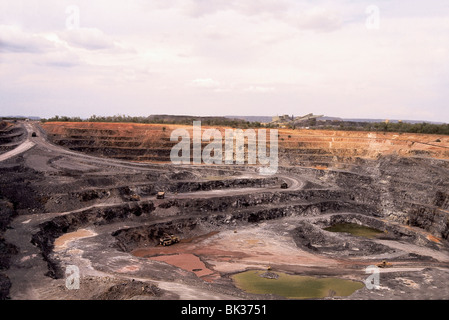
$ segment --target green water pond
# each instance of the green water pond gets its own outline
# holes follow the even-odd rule
[[[383,233],[383,231],[373,228],[361,225],[354,223],[338,223],[326,228],[324,228],[324,230],[332,232],[337,232],[350,233],[351,235],[368,238],[374,238]]]
[[[259,276],[266,271],[256,270],[251,270],[233,275],[232,277],[237,287],[249,293],[260,294],[274,294],[291,299],[305,299],[322,298],[332,296],[348,296],[365,286],[362,282],[337,278],[327,277],[323,278],[308,276],[292,275],[280,272],[275,272],[279,277],[276,279],[269,279]]]

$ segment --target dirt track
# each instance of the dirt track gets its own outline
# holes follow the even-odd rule
[[[37,123],[25,123],[28,138],[15,149],[1,155],[2,187],[1,199],[12,206],[16,217],[2,231],[6,243],[17,248],[1,254],[8,267],[4,273],[12,284],[8,294],[13,299],[76,299],[115,298],[180,299],[184,298],[213,299],[253,299],[262,297],[245,293],[234,286],[229,275],[249,268],[264,269],[270,266],[279,271],[320,276],[331,275],[363,281],[366,277],[365,267],[387,258],[393,265],[383,279],[382,290],[373,292],[365,288],[354,294],[350,299],[449,298],[448,291],[439,285],[449,279],[448,220],[445,215],[449,167],[444,157],[448,143],[445,139],[438,147],[431,143],[431,137],[397,137],[392,135],[381,141],[379,136],[350,137],[352,148],[368,142],[370,149],[366,158],[358,156],[363,150],[349,152],[348,145],[336,152],[335,147],[346,138],[324,132],[305,133],[281,132],[286,137],[280,155],[282,162],[277,175],[273,177],[261,177],[254,166],[175,166],[168,163],[140,163],[79,153],[53,144]],[[386,230],[380,239],[364,240],[345,234],[334,234],[321,229],[338,221],[356,222]],[[80,290],[67,290],[65,268],[70,265],[78,266],[81,277]],[[155,246],[164,232],[177,234],[182,242],[169,247]],[[135,291],[133,280],[158,285],[161,290],[144,290],[144,294]],[[324,138],[332,156],[317,154],[317,142]],[[298,143],[306,143],[309,137],[316,144],[313,152],[307,145],[292,152],[289,148]],[[411,156],[418,143],[427,154],[427,158]],[[167,190],[167,198],[160,200],[154,199],[158,190]],[[407,149],[410,138],[423,140]],[[280,189],[280,183],[286,181],[289,189]],[[37,132],[37,137],[31,137],[32,131]],[[396,152],[403,156],[389,155]],[[384,157],[373,156],[384,153]]]

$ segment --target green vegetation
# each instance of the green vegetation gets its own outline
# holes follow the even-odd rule
[[[40,120],[43,122],[109,122],[111,123],[115,122],[138,123],[160,123],[149,117],[134,117],[125,115],[105,116],[99,116],[93,115],[86,119],[82,119],[79,117],[75,117],[61,116],[57,115],[50,118]]]
[[[424,122],[422,123],[390,122],[335,122],[330,124],[321,120],[319,126],[311,127],[311,129],[326,129],[333,130],[354,131],[389,132],[407,133],[430,134],[449,135],[449,124],[433,124]]]
[[[155,124],[169,124],[192,125],[192,121],[201,121],[202,125],[207,126],[227,126],[237,128],[254,128],[265,127],[259,122],[251,122],[239,119],[234,119],[223,117],[205,117],[183,116],[161,115],[152,115],[147,117],[139,116],[118,115],[112,116],[101,116],[93,115],[86,119],[82,119],[79,117],[57,116],[40,120],[43,122],[94,122],[117,123],[132,123]]]
[[[278,272],[275,273],[280,276],[276,279],[269,279],[259,276],[265,271],[259,271],[251,270],[233,275],[232,277],[238,287],[243,290],[251,293],[260,294],[274,294],[291,299],[304,299],[323,298],[329,296],[349,296],[357,290],[364,287],[364,283],[355,281],[329,277],[323,278],[308,276],[291,275]]]
[[[355,236],[359,236],[367,238],[374,238],[383,232],[377,229],[372,228],[365,226],[353,223],[338,223],[326,228],[324,228],[324,230],[332,232],[336,232],[349,233]]]

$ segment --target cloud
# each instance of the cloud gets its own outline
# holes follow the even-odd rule
[[[37,65],[53,67],[64,68],[69,68],[81,65],[79,57],[75,53],[67,52],[55,52],[49,53],[37,59],[36,62]]]
[[[76,29],[68,30],[59,34],[59,37],[67,42],[69,45],[90,50],[96,50],[111,49],[115,47],[114,41],[102,31],[96,28],[78,28]]]
[[[0,52],[33,53],[43,52],[54,47],[54,44],[43,36],[38,34],[29,33],[23,32],[20,28],[16,26],[6,25],[0,25]]]
[[[25,107],[31,109],[39,105],[39,111],[54,110],[65,104],[82,105],[88,100],[92,108],[107,105],[100,111],[117,113],[134,98],[129,112],[137,115],[158,111],[147,106],[160,106],[169,113],[182,112],[185,105],[193,105],[192,113],[225,113],[244,114],[257,113],[270,115],[281,104],[282,113],[297,113],[298,107],[313,108],[315,113],[350,116],[375,115],[391,119],[398,112],[395,106],[401,106],[401,113],[421,116],[420,108],[436,114],[425,118],[444,118],[448,122],[449,50],[447,0],[437,0],[430,6],[423,2],[379,1],[381,28],[375,31],[366,29],[366,7],[372,3],[368,1],[292,0],[134,0],[127,3],[103,0],[78,2],[81,28],[67,31],[67,2],[52,0],[33,1],[34,7],[17,2],[0,3],[0,50],[2,97],[11,102],[9,108]],[[67,109],[68,113],[89,115],[93,109],[85,107]]]
[[[198,18],[226,11],[242,16],[262,16],[271,18],[294,26],[303,30],[328,31],[332,31],[340,28],[343,24],[342,16],[335,10],[328,7],[313,6],[308,3],[297,3],[287,0],[248,0],[244,1],[236,0],[189,0],[184,3],[184,12],[188,15],[192,17]]]
[[[214,92],[219,93],[227,92],[244,93],[270,93],[275,92],[275,87],[271,86],[263,85],[250,85],[242,83],[233,83],[221,82],[214,80],[210,78],[199,78],[192,81],[188,84],[190,87],[194,87],[204,89],[208,89]]]
[[[192,81],[188,84],[189,87],[193,87],[207,91],[217,93],[224,93],[229,92],[235,89],[234,86],[225,82],[221,82],[214,80],[210,78],[199,78]]]
[[[243,90],[247,92],[258,93],[270,93],[275,91],[275,89],[274,87],[258,86],[250,86]]]
[[[188,15],[192,17],[200,17],[206,15],[213,14],[219,11],[233,9],[233,2],[226,0],[191,0],[184,4],[184,12]]]
[[[301,30],[310,30],[327,32],[331,31],[335,31],[343,26],[343,21],[341,16],[336,12],[332,10],[326,8],[320,7],[313,7],[303,12],[298,14],[292,18],[290,18],[290,22],[295,25]]]
[[[220,83],[210,78],[200,78],[192,81],[190,84],[192,86],[200,88],[218,88],[220,85]]]
[[[55,33],[40,33],[26,32],[17,26],[0,25],[0,52],[5,53],[9,53],[7,63],[21,65],[28,62],[36,65],[54,67],[71,67],[79,65],[80,61],[78,55],[68,48]],[[33,54],[25,61],[23,61],[23,54]]]
[[[221,11],[233,11],[247,15],[273,14],[287,10],[289,6],[289,2],[282,0],[247,0],[243,1],[239,0],[190,0],[184,3],[184,12],[191,17],[201,17],[203,16],[217,13]]]

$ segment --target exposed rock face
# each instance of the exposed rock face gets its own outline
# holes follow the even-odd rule
[[[14,211],[13,204],[9,202],[4,200],[0,200],[0,300],[3,300],[7,298],[11,284],[9,278],[1,272],[8,269],[10,264],[10,257],[17,253],[17,249],[13,244],[9,243],[4,239],[3,235],[7,228],[10,222],[14,216]]]
[[[449,214],[446,210],[442,210],[436,207],[429,207],[421,206],[410,210],[409,217],[409,225],[419,227],[426,230],[435,235],[444,239],[448,239],[449,233]]]
[[[155,285],[146,283],[140,281],[136,281],[132,280],[111,286],[107,291],[91,298],[94,300],[123,300],[134,299],[147,296],[152,297],[158,297],[162,295],[162,290]]]
[[[279,277],[280,276],[276,273],[267,271],[268,272],[265,272],[261,274],[260,273],[260,277],[266,278],[269,279],[278,279]]]
[[[0,300],[4,300],[7,299],[11,285],[11,283],[8,277],[0,273]]]
[[[0,121],[0,154],[11,150],[18,146],[22,142],[27,138],[26,130],[22,126],[18,126],[8,122],[4,121]]]
[[[297,130],[279,129],[280,160],[297,166],[324,167],[335,166],[348,167],[348,164],[356,163],[358,158],[366,158],[375,159],[379,156],[396,154],[402,156],[423,156],[437,158],[449,158],[449,150],[446,145],[449,141],[446,137],[440,137],[441,142],[435,143],[435,136],[431,135],[364,132],[355,132],[312,130]],[[179,126],[171,125],[137,124],[87,123],[54,122],[42,124],[44,128],[48,133],[49,140],[73,150],[116,158],[141,161],[170,161],[170,150],[175,143],[170,141],[170,133]],[[191,132],[191,126],[180,126],[186,129]],[[225,128],[217,128],[223,132]]]

